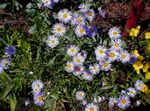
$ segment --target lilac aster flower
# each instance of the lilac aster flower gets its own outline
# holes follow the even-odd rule
[[[93,37],[96,36],[97,32],[97,28],[93,26],[89,26],[91,27],[85,28],[86,32],[86,33],[89,37]]]
[[[44,95],[40,92],[41,93],[36,93],[34,96],[34,103],[39,106],[40,106],[44,105],[43,96]]]
[[[137,60],[137,59],[138,58],[133,55],[130,56],[130,61],[129,62],[130,64],[134,64]]]
[[[4,69],[8,69],[8,65],[9,66],[11,62],[10,59],[6,58],[4,60],[3,58],[0,62],[0,66]]]
[[[7,56],[11,56],[15,54],[16,52],[16,48],[13,46],[8,46],[6,47],[5,48],[6,54]]]
[[[98,8],[99,14],[103,17],[107,16],[106,15],[106,13],[104,9],[101,8],[103,7],[100,7]]]

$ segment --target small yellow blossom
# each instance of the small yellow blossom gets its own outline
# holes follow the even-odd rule
[[[138,61],[136,61],[133,65],[134,70],[137,72],[138,75],[140,73],[140,69],[144,68],[143,67],[143,66],[142,62]]]
[[[145,76],[145,79],[148,79],[149,81],[150,77],[150,72],[147,72]]]
[[[135,50],[133,51],[132,52],[133,56],[134,55],[141,61],[145,58],[139,54],[138,51],[139,50]]]
[[[145,35],[145,39],[150,39],[150,32],[146,32]]]
[[[147,85],[144,84],[142,87],[142,92],[147,93],[148,93],[148,89],[149,90]]]
[[[143,68],[143,72],[146,72],[144,73],[148,72],[148,70],[150,67],[149,63],[146,63]]]
[[[135,27],[137,28],[132,28],[129,33],[129,35],[135,37],[139,34],[140,30],[140,26]]]

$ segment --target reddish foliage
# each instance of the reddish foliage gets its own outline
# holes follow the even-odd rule
[[[136,27],[137,24],[139,19],[140,19],[141,16],[144,9],[144,4],[142,0],[134,0],[133,3],[133,5],[129,15],[129,19],[127,20],[123,34],[124,37],[127,37],[129,35],[128,30],[129,30],[134,27]]]

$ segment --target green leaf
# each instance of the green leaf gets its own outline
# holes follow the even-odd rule
[[[56,111],[56,99],[52,98],[47,100],[46,100],[45,104],[44,109],[46,109],[46,111]]]
[[[14,86],[14,84],[8,84],[6,88],[4,90],[1,96],[1,99],[5,99]]]
[[[9,100],[11,111],[15,111],[16,107],[16,102],[17,104],[16,99],[16,97],[15,96],[11,96],[10,95]]]
[[[5,8],[7,5],[7,3],[2,3],[4,4],[0,4],[0,9],[5,9]]]

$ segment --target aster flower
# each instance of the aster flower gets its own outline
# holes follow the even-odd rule
[[[84,100],[84,99],[86,95],[84,91],[77,91],[75,95],[77,100]]]
[[[74,70],[74,63],[69,61],[67,61],[65,68],[66,71],[69,72],[73,72]]]
[[[99,45],[95,50],[96,59],[99,61],[101,61],[105,59],[106,59],[106,53],[107,49],[103,46]]]
[[[111,42],[111,49],[118,51],[122,49],[120,48],[122,48],[124,44],[121,40],[122,39],[112,39]]]
[[[109,100],[109,101],[108,103],[109,107],[113,108],[111,107],[115,107],[114,106],[118,101],[118,99],[116,98],[110,97]]]
[[[73,57],[73,62],[78,65],[82,65],[84,63],[85,59],[85,57],[78,55],[77,55]]]
[[[130,102],[131,104],[129,97],[127,96],[121,96],[118,101],[118,105],[117,103],[118,107],[120,107],[121,109],[125,109],[130,106]]]
[[[126,63],[130,61],[130,54],[126,51],[125,50],[121,50],[119,56],[119,58],[122,63]]]
[[[119,52],[113,49],[110,49],[107,51],[108,61],[110,61],[112,62],[119,59]]]
[[[89,26],[91,27],[86,27],[85,30],[86,30],[86,34],[90,37],[92,37],[96,36],[97,32],[97,28],[93,26]]]
[[[32,83],[32,89],[34,93],[40,92],[43,88],[43,84],[42,81],[38,80],[34,80]]]
[[[82,37],[86,35],[85,27],[80,25],[78,26],[77,26],[75,30],[75,35],[76,33],[77,37]]]
[[[121,31],[119,27],[114,27],[110,28],[110,30],[108,32],[109,37],[112,39],[117,39],[121,38]]]
[[[59,43],[59,41],[57,37],[53,36],[49,36],[46,42],[49,47],[51,48],[55,48]]]
[[[104,61],[100,63],[100,69],[103,71],[109,71],[111,68],[111,62],[109,61]]]
[[[34,96],[34,103],[39,106],[45,105],[44,104],[43,95],[40,91],[38,94],[37,92]]]
[[[5,48],[6,54],[7,56],[11,56],[15,54],[16,52],[16,48],[13,46],[8,46],[6,47]]]
[[[85,12],[89,10],[89,6],[86,4],[80,4],[79,7],[78,7],[80,12]]]
[[[84,17],[82,15],[78,14],[74,14],[72,19],[71,22],[72,25],[83,25],[81,26],[85,25],[86,22]]]
[[[70,45],[68,49],[67,50],[67,55],[69,56],[73,56],[77,55],[77,54],[79,50],[79,48],[78,47],[74,45]]]
[[[100,71],[100,66],[98,64],[94,64],[89,66],[89,71],[93,74],[98,74]]]
[[[83,65],[74,65],[74,69],[73,74],[76,76],[80,76],[81,74],[84,70],[85,69]]]
[[[52,0],[42,0],[43,5],[44,7],[48,7],[48,8],[52,9],[54,4]]]
[[[93,21],[93,20],[95,17],[95,13],[93,9],[91,9],[86,12],[85,13],[85,19],[86,17],[89,21]]]
[[[103,17],[107,16],[106,15],[106,13],[104,9],[101,8],[103,7],[100,7],[98,8],[99,14]]]
[[[128,88],[127,91],[127,95],[131,97],[135,97],[135,96],[137,93],[135,89],[131,87],[132,88]]]
[[[70,11],[67,9],[62,9],[64,10],[60,10],[58,13],[58,20],[61,22],[67,23],[71,21],[72,17],[72,15],[71,11]]]
[[[11,62],[10,59],[6,58],[2,59],[0,62],[0,66],[4,69],[8,69],[8,65],[9,66]]]
[[[52,33],[56,36],[63,36],[66,32],[66,26],[65,28],[64,24],[60,23],[55,23],[52,28]]]
[[[93,79],[93,74],[92,76],[91,72],[87,71],[84,71],[82,74],[82,78],[88,81],[92,81]]]
[[[145,83],[141,80],[137,80],[134,84],[135,89],[139,91],[141,91],[144,84]]]
[[[88,103],[85,108],[85,111],[99,111],[99,109],[97,105],[93,103]]]

